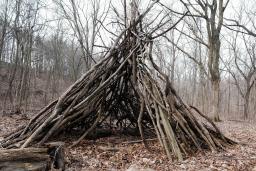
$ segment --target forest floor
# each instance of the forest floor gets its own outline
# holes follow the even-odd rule
[[[241,143],[240,144],[227,148],[226,151],[216,152],[204,151],[190,156],[182,162],[174,161],[169,161],[157,142],[153,140],[149,141],[151,148],[150,152],[144,147],[142,143],[136,143],[131,141],[139,140],[139,137],[119,136],[115,136],[103,138],[96,140],[83,140],[78,146],[71,148],[67,148],[65,149],[67,161],[67,166],[69,171],[91,170],[114,170],[141,171],[168,170],[186,170],[195,171],[199,170],[204,171],[215,171],[222,170],[220,171],[230,170],[234,171],[238,170],[251,171],[256,171],[256,124],[242,121],[224,121],[217,124],[224,133],[227,136]],[[19,115],[14,114],[9,116],[0,114],[0,140],[2,135],[11,131],[23,124],[27,122],[29,118]],[[70,145],[70,139],[66,139],[66,144]]]

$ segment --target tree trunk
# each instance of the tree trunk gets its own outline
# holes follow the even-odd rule
[[[244,101],[244,113],[243,111],[244,116],[244,120],[247,120],[248,119],[248,115],[249,103],[249,95],[246,94]]]
[[[213,106],[212,107],[213,118],[215,122],[219,122],[220,120],[219,114],[220,108],[220,74],[219,67],[220,51],[220,47],[221,43],[219,38],[219,34],[218,34],[213,31],[216,35],[212,36],[214,37],[209,37],[209,43],[210,41],[209,49],[208,66],[210,73],[211,77],[212,95],[212,101],[211,101]]]
[[[249,103],[250,97],[251,87],[250,82],[251,82],[250,80],[252,79],[249,79],[245,81],[247,82],[246,85],[246,92],[244,98],[244,110],[243,115],[244,113],[244,118],[245,120],[248,119],[249,107]]]
[[[254,103],[253,107],[254,105],[253,110],[254,113],[252,113],[255,119],[256,119],[256,96],[252,96],[254,97],[253,105]],[[254,94],[256,94],[256,84],[254,84]]]
[[[228,84],[228,107],[227,105],[228,110],[227,108],[228,116],[230,116],[230,107],[231,93],[231,88],[230,83],[231,85],[230,81],[230,77],[229,75]]]
[[[219,114],[220,106],[220,87],[219,80],[212,80],[213,93],[212,102],[213,107],[212,105],[213,116],[214,114],[213,118],[215,122],[219,122],[220,120]]]

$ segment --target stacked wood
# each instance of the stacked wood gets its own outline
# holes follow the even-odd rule
[[[138,128],[142,139],[146,146],[150,148],[145,141],[144,134],[145,131],[151,131],[152,135],[157,137],[161,145],[169,157],[176,156],[180,161],[189,153],[197,150],[210,149],[213,151],[221,149],[234,142],[224,136],[213,123],[206,120],[204,116],[200,114],[200,118],[195,117],[190,107],[179,97],[167,75],[165,75],[153,60],[153,46],[154,38],[158,37],[153,35],[157,29],[144,31],[142,20],[154,4],[154,2],[145,12],[137,16],[131,23],[129,27],[125,28],[99,62],[72,85],[57,99],[44,108],[31,119],[29,123],[7,136],[1,142],[1,146],[5,148],[25,148],[34,144],[42,145],[51,137],[66,129],[75,128],[82,125],[85,130],[78,140],[74,141],[73,145],[77,144],[89,134],[98,127],[103,125],[111,127],[117,125],[121,128]],[[167,32],[170,28],[163,32]],[[204,122],[200,121],[204,118]]]

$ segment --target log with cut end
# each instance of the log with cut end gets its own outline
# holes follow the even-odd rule
[[[0,152],[0,162],[13,161],[22,161],[20,160],[29,161],[47,161],[49,160],[49,156],[47,153],[48,149],[46,148],[26,148],[22,149],[1,149]]]
[[[46,148],[26,148],[22,149],[1,149],[0,152],[0,170],[7,171],[21,170],[36,171],[45,171],[49,170],[51,162],[51,159],[47,152],[49,150]]]
[[[50,144],[47,148],[33,148],[11,149],[0,149],[0,170],[7,171],[18,171],[22,170],[27,171],[46,171],[51,170],[51,168],[61,169],[64,170],[64,154],[62,146],[58,146]]]

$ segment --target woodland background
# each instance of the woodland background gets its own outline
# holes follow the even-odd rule
[[[70,84],[76,80],[94,64],[98,61],[105,48],[112,43],[112,41],[121,30],[121,22],[124,18],[124,1],[111,1],[91,0],[87,1],[63,0],[46,1],[34,0],[0,0],[0,104],[2,113],[24,113],[39,109],[60,95]],[[255,22],[256,8],[255,1],[221,1],[213,0],[204,9],[200,3],[207,3],[202,0],[197,0],[193,3],[185,0],[178,1],[160,1],[148,18],[160,16],[166,16],[162,22],[174,24],[188,8],[191,12],[176,27],[157,39],[154,48],[155,59],[166,74],[168,74],[177,91],[187,103],[199,107],[203,112],[212,117],[214,112],[212,108],[215,89],[214,82],[218,84],[218,112],[221,119],[256,119],[256,84],[254,84],[256,77],[256,41],[255,37],[256,31]],[[210,67],[210,50],[216,48],[209,36],[211,32],[217,35],[220,45],[220,53],[214,69]],[[207,27],[209,23],[204,20],[206,14],[211,18],[210,14],[214,15],[214,24],[216,24],[216,30]],[[145,9],[149,1],[137,1],[141,10]],[[218,8],[222,4],[225,8],[221,17]],[[221,24],[221,29],[217,29],[217,24]]]

